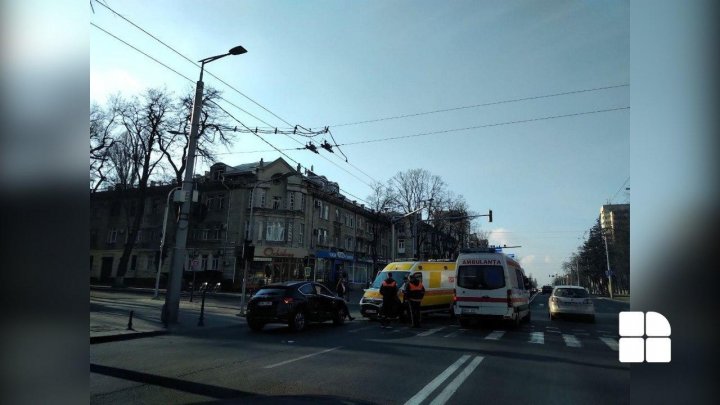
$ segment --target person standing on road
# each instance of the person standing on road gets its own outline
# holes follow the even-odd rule
[[[383,298],[381,322],[381,327],[388,327],[389,325],[390,318],[395,316],[395,308],[398,301],[398,287],[396,282],[393,278],[391,272],[388,272],[387,278],[382,283],[379,291]]]
[[[347,302],[346,294],[347,292],[347,286],[344,277],[340,277],[336,285],[336,291],[337,295],[345,301]]]
[[[410,305],[410,313],[413,327],[420,327],[421,316],[420,311],[421,302],[425,293],[425,289],[420,278],[417,274],[412,276],[407,286],[407,299]]]

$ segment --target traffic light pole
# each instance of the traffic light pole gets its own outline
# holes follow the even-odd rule
[[[174,192],[180,189],[180,187],[176,187],[171,189],[167,196],[164,217],[162,233],[160,244],[160,256],[158,262],[158,266],[156,276],[155,290],[154,291],[153,299],[157,299],[159,295],[159,283],[163,260],[164,251],[163,250],[166,237],[167,222],[168,210],[169,212],[170,197]]]

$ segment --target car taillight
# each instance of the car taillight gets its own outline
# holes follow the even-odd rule
[[[456,289],[453,289],[453,302],[457,302],[457,300]]]
[[[293,302],[293,298],[291,297],[285,297],[283,300],[283,301],[285,304],[289,304]]]
[[[507,305],[508,307],[512,307],[512,291],[513,290],[509,289],[507,291]]]

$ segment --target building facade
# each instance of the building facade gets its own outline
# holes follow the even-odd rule
[[[307,278],[323,282],[332,287],[340,275],[347,275],[352,282],[364,284],[388,261],[390,249],[390,223],[386,216],[374,212],[342,195],[337,184],[310,171],[303,173],[280,158],[270,163],[258,162],[236,166],[215,163],[204,176],[196,176],[197,200],[192,206],[183,279],[187,282],[222,282],[224,290],[237,290],[241,288],[244,271],[250,288],[270,282]],[[163,288],[171,265],[178,204],[173,202],[174,185],[157,185],[148,188],[145,199],[145,210],[125,278],[129,285],[153,285],[159,268]],[[117,275],[117,268],[133,217],[131,200],[135,190],[109,190],[91,194],[91,214],[90,279],[106,283]],[[246,240],[255,246],[253,260],[246,263],[238,257]],[[166,249],[160,250],[166,201],[170,202],[168,208],[165,244]]]
[[[628,232],[630,228],[630,204],[608,204],[601,206],[600,212],[600,221],[601,227],[608,237],[608,242],[615,242],[617,238],[618,233],[624,232]]]

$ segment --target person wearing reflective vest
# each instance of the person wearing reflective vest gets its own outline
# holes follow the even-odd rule
[[[396,317],[396,308],[399,300],[397,296],[398,292],[398,287],[396,282],[393,278],[391,272],[387,272],[388,275],[381,285],[380,292],[383,298],[381,322],[381,327],[387,327],[389,323],[389,318]]]
[[[409,301],[411,318],[413,327],[420,327],[421,317],[420,311],[421,303],[425,293],[425,289],[420,278],[416,276],[412,276],[406,288],[407,300]]]

